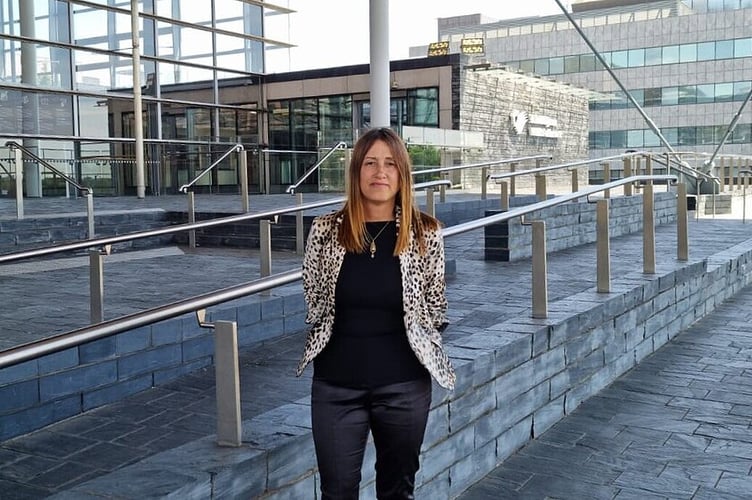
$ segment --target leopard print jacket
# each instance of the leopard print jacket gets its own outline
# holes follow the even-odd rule
[[[445,325],[446,300],[443,238],[440,230],[425,232],[425,254],[420,253],[418,241],[411,235],[408,248],[399,255],[403,291],[404,319],[408,341],[417,358],[440,385],[450,390],[454,388],[455,372],[444,350],[439,329]],[[312,325],[308,333],[304,353],[297,369],[297,376],[301,375],[306,366],[324,349],[332,334],[335,315],[335,287],[346,251],[337,238],[342,217],[335,212],[314,219],[308,238],[303,265],[303,283],[307,312],[306,323]],[[399,210],[397,210],[397,225],[399,228]]]

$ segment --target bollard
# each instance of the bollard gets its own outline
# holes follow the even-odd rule
[[[218,446],[235,447],[241,446],[242,438],[238,350],[237,333],[237,323],[229,321],[218,321],[214,324],[215,336],[215,369],[216,391],[217,421],[217,442]]]
[[[687,187],[685,183],[681,183],[677,185],[677,257],[679,261],[689,261],[688,236],[688,218],[687,195]]]
[[[597,200],[596,207],[596,225],[597,247],[597,293],[610,293],[610,250],[609,227],[609,203],[608,199]]]
[[[89,250],[89,271],[90,293],[90,324],[100,323],[104,321],[103,306],[104,285],[103,276],[103,254],[98,250]]]
[[[188,223],[193,225],[196,221],[195,212],[195,200],[193,191],[188,191]],[[189,230],[189,248],[196,248],[196,234],[195,230]]]
[[[488,167],[484,166],[481,171],[481,199],[484,200],[487,198],[487,189],[488,171]]]
[[[547,318],[547,259],[546,248],[545,221],[532,221],[532,250],[533,254],[532,263],[532,314],[533,318]]]
[[[16,199],[16,203],[17,219],[20,220],[24,219],[23,181],[23,151],[19,148],[14,148],[15,164],[15,177]]]
[[[95,239],[95,222],[93,202],[93,193],[89,190],[86,195],[87,209],[88,235],[88,239]]]
[[[547,195],[546,176],[543,174],[535,174],[535,183],[536,197],[538,201],[544,201],[547,199]]]
[[[654,274],[656,257],[655,252],[655,232],[654,209],[653,188],[653,184],[645,184],[643,194],[643,272],[646,274]]]
[[[631,158],[624,158],[623,162],[624,162],[623,166],[624,172],[624,177],[631,177],[632,173]],[[632,183],[628,183],[623,185],[623,192],[624,196],[633,196],[633,188]]]
[[[508,184],[505,180],[500,183],[501,198],[500,203],[502,210],[509,210],[509,201],[510,203],[509,196]]]
[[[433,217],[435,217],[435,207],[434,192],[433,188],[427,188],[426,191],[426,212]],[[484,185],[485,187],[485,182]]]
[[[262,278],[271,275],[272,268],[271,255],[271,222],[268,220],[259,220],[259,238],[260,260],[260,274]],[[269,289],[259,293],[262,295],[270,295]]]
[[[247,214],[250,210],[248,176],[247,150],[241,148],[239,151],[239,178],[241,186],[241,196],[242,212]]]
[[[299,256],[304,254],[304,224],[303,211],[299,210],[296,214],[296,252]],[[296,201],[299,206],[303,204],[303,193],[296,193]]]

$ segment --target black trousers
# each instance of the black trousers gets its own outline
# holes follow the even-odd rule
[[[358,499],[362,465],[369,429],[373,436],[376,453],[376,493],[379,500],[413,498],[415,476],[419,468],[419,455],[424,436],[431,398],[431,381],[429,376],[418,380],[394,384],[372,389],[357,389],[337,386],[320,380],[313,380],[311,402],[313,435],[321,483],[322,500]]]

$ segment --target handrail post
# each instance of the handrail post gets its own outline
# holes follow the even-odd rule
[[[296,211],[296,252],[299,256],[304,254],[304,219],[303,210]],[[298,205],[303,205],[303,193],[296,193],[296,201]]]
[[[500,206],[502,210],[509,210],[509,205],[510,201],[509,197],[508,184],[505,180],[500,183],[500,192],[501,190],[500,198],[501,196],[500,202]]]
[[[95,239],[95,222],[93,202],[93,194],[90,189],[86,194],[87,208],[88,234],[88,239]]]
[[[19,220],[24,219],[23,181],[23,151],[19,148],[14,148],[15,164],[15,171],[16,201],[17,219]]]
[[[435,217],[436,210],[435,209],[434,190],[431,186],[425,190],[426,196],[426,212],[433,217]],[[485,182],[484,185],[485,187]]]
[[[104,296],[103,262],[104,256],[100,250],[89,250],[89,271],[90,293],[90,322],[93,324],[104,322],[103,304]]]
[[[484,200],[487,198],[487,186],[488,168],[487,166],[483,166],[481,170],[481,199]]]
[[[271,255],[271,222],[266,219],[259,221],[259,238],[260,260],[260,276],[263,278],[271,275],[272,268]],[[269,295],[269,291],[263,291],[261,295]]]
[[[215,343],[215,369],[216,391],[217,421],[217,442],[218,446],[239,447],[242,443],[241,407],[240,405],[240,385],[237,331],[237,323],[230,321],[216,321],[214,325]]]
[[[632,163],[630,157],[623,158],[623,174],[624,178],[632,176]],[[627,183],[623,185],[623,196],[633,196],[633,188],[632,183]]]
[[[440,188],[439,194],[440,193],[439,199],[442,204],[446,202],[446,186],[442,184]],[[442,180],[449,180],[449,172],[442,172],[441,175]]]
[[[250,211],[249,197],[248,174],[247,166],[248,168],[247,155],[248,151],[244,149],[239,149],[238,153],[239,155],[239,178],[241,186],[241,199],[243,213],[246,213]]]
[[[727,182],[725,164],[725,157],[719,157],[719,170],[721,181],[721,185],[719,191],[721,193],[726,192],[726,186]]]
[[[597,261],[596,265],[597,275],[597,293],[610,293],[610,250],[609,227],[609,199],[602,199],[597,201],[596,206],[596,227],[597,249]]]
[[[749,174],[744,174],[742,182],[742,199],[743,201],[742,220],[745,225],[746,222],[746,200],[747,190],[749,183]]]
[[[188,208],[188,223],[193,225],[196,221],[195,208],[195,202],[194,193],[191,189],[187,192]],[[196,248],[196,231],[192,229],[189,232],[189,248]]]
[[[603,183],[606,184],[610,182],[611,180],[610,164],[608,162],[604,162],[601,164],[603,168]],[[604,192],[603,197],[607,199],[610,198],[610,189],[606,189]]]
[[[547,318],[547,258],[545,228],[545,221],[532,221],[532,251],[533,255],[532,262],[532,314],[533,318]]]
[[[536,197],[538,201],[545,201],[547,198],[547,193],[546,178],[545,174],[535,174],[535,183]]]
[[[571,171],[571,192],[573,193],[578,191],[579,189],[579,183],[578,172],[576,168],[572,170]]]
[[[509,195],[512,197],[516,196],[516,178],[517,177],[513,176],[510,178],[509,191]],[[517,164],[513,162],[514,163],[510,163],[510,172],[512,173],[516,171],[516,168]]]
[[[643,272],[646,274],[655,274],[655,263],[656,259],[655,252],[655,232],[654,209],[653,185],[649,183],[645,184],[643,194]]]
[[[685,182],[677,185],[677,257],[679,261],[688,261],[689,257],[688,228],[687,186]]]

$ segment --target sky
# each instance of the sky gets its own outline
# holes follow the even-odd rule
[[[267,17],[267,36],[289,41],[298,46],[290,50],[289,57],[282,50],[277,54],[267,53],[267,72],[290,71],[367,63],[369,58],[368,14],[369,0],[289,0],[289,6],[297,12],[286,16]],[[410,46],[421,46],[437,40],[437,18],[479,13],[494,19],[500,19],[557,14],[562,12],[555,0],[389,0],[389,40],[391,60],[408,58]]]

